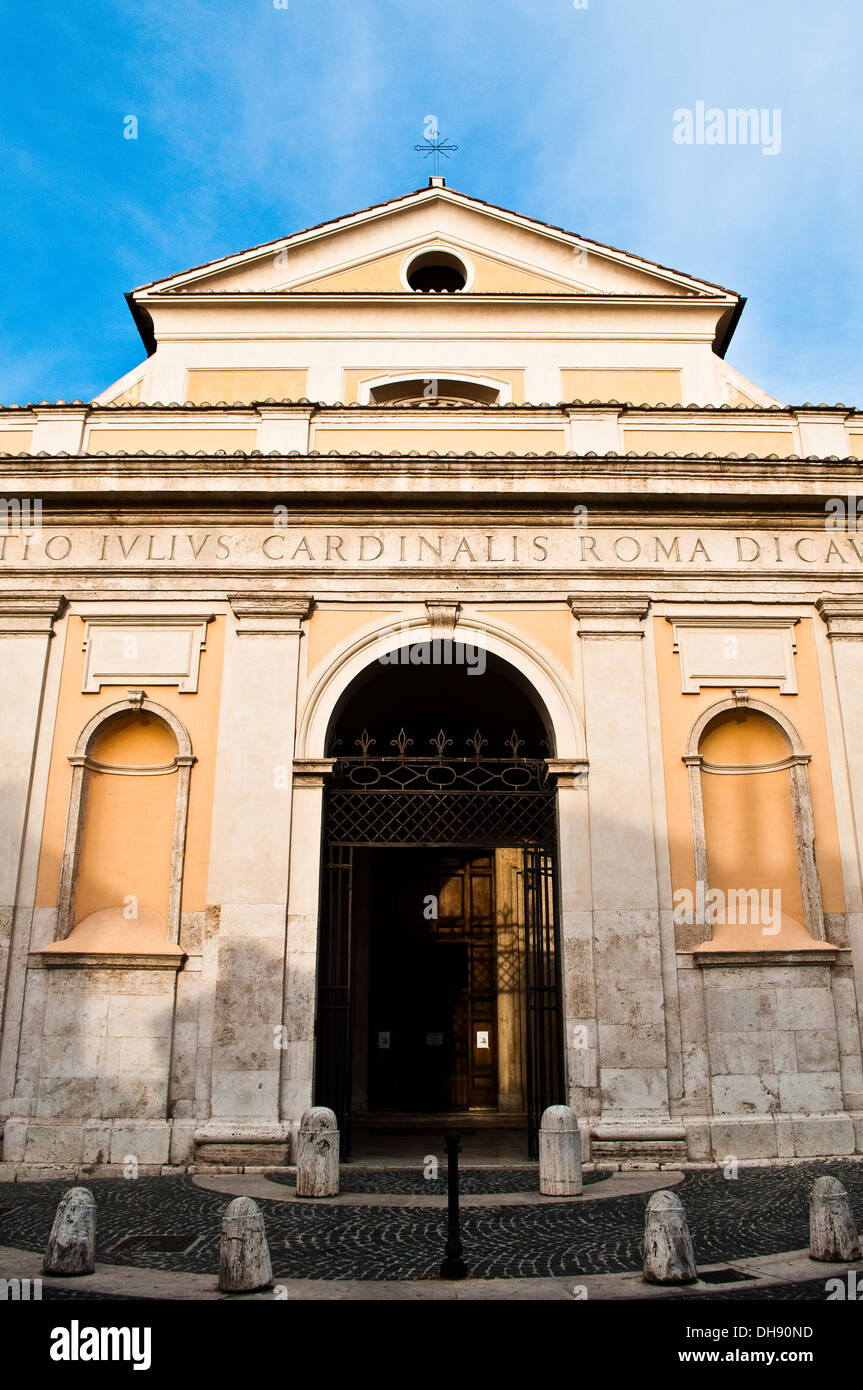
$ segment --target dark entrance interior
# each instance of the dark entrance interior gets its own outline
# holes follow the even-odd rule
[[[498,1109],[496,930],[493,857],[488,851],[382,850],[372,852],[369,974],[368,1103],[369,1111],[447,1112]]]
[[[344,1154],[350,1153],[351,1127],[421,1122],[424,1117],[463,1115],[476,1122],[521,1127],[534,1154],[540,1109],[560,1100],[563,1076],[559,1008],[560,982],[554,871],[556,836],[556,794],[544,760],[554,752],[547,723],[517,671],[485,653],[481,665],[453,644],[443,644],[441,661],[374,664],[353,684],[333,720],[328,752],[336,761],[325,795],[325,842],[316,1034],[315,1101],[337,1110]]]

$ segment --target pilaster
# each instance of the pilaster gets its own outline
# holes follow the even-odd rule
[[[41,710],[54,625],[67,604],[60,594],[38,593],[0,595],[0,698],[4,715],[0,723],[0,764],[3,780],[3,794],[0,800],[0,1016],[5,1020],[0,1065],[0,1097],[10,1097],[13,1092],[26,952],[29,935],[30,912],[16,931],[17,944],[14,959],[10,962],[13,927],[19,900],[18,889],[33,780]]]
[[[218,908],[217,959],[212,1033],[211,1119],[260,1125],[278,1123],[281,1027],[283,1022],[288,878],[291,848],[293,759],[300,640],[311,605],[309,597],[269,593],[247,593],[229,597],[235,621],[226,652],[225,711],[218,755],[225,765],[218,785],[222,804],[217,806],[218,832],[214,836],[209,898]]]
[[[590,595],[569,597],[582,648],[587,749],[590,769],[590,850],[599,1073],[603,1123],[636,1135],[646,1115],[653,1122],[668,1116],[669,1105],[659,905],[648,736],[648,712],[642,645],[649,598],[642,595]]]

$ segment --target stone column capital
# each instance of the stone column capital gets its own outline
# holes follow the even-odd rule
[[[301,623],[309,617],[315,602],[311,596],[274,593],[251,593],[228,595],[236,620],[238,636],[285,635],[301,635]]]
[[[832,640],[841,639],[863,641],[863,596],[836,596],[828,595],[819,599],[816,604],[816,608],[826,625],[828,638]]]
[[[337,760],[333,758],[295,758],[293,762],[293,774],[296,786],[309,788],[323,787],[328,779],[332,774]]]
[[[64,595],[52,593],[34,592],[25,594],[0,594],[0,637],[29,636],[37,634],[52,634],[54,622],[62,616],[69,604]]]
[[[648,595],[587,595],[568,595],[568,602],[573,616],[578,624],[578,634],[583,639],[601,640],[643,637],[643,621],[649,609],[651,599]]]
[[[586,759],[547,758],[545,762],[550,776],[555,778],[558,788],[565,789],[582,789],[587,787],[588,773],[588,763]]]

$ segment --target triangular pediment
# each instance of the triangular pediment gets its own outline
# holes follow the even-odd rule
[[[183,295],[205,293],[253,294],[260,293],[411,293],[405,277],[413,256],[437,250],[447,251],[462,260],[469,271],[465,291],[480,294],[736,298],[732,292],[632,255],[442,187],[430,187],[139,288],[136,299],[164,293]]]

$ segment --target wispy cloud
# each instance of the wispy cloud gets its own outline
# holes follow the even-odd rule
[[[2,392],[44,397],[91,393],[133,366],[141,353],[121,290],[424,184],[431,168],[414,152],[425,114],[434,113],[460,152],[443,169],[455,187],[742,290],[750,299],[730,356],[735,365],[782,399],[859,399],[863,335],[858,232],[863,192],[857,175],[863,100],[859,79],[860,0],[838,0],[814,14],[811,0],[731,0],[709,6],[685,0],[589,0],[585,9],[564,0],[479,0],[429,9],[400,1],[288,0],[287,8],[262,0],[226,5],[220,0],[90,1],[85,8],[49,0],[12,18],[0,106],[7,194],[0,216],[15,277],[5,305],[5,347],[15,365],[2,378]],[[782,110],[782,155],[765,159],[757,149],[674,145],[672,112],[700,101],[723,108],[754,106]],[[123,117],[138,117],[139,139],[123,140]]]

